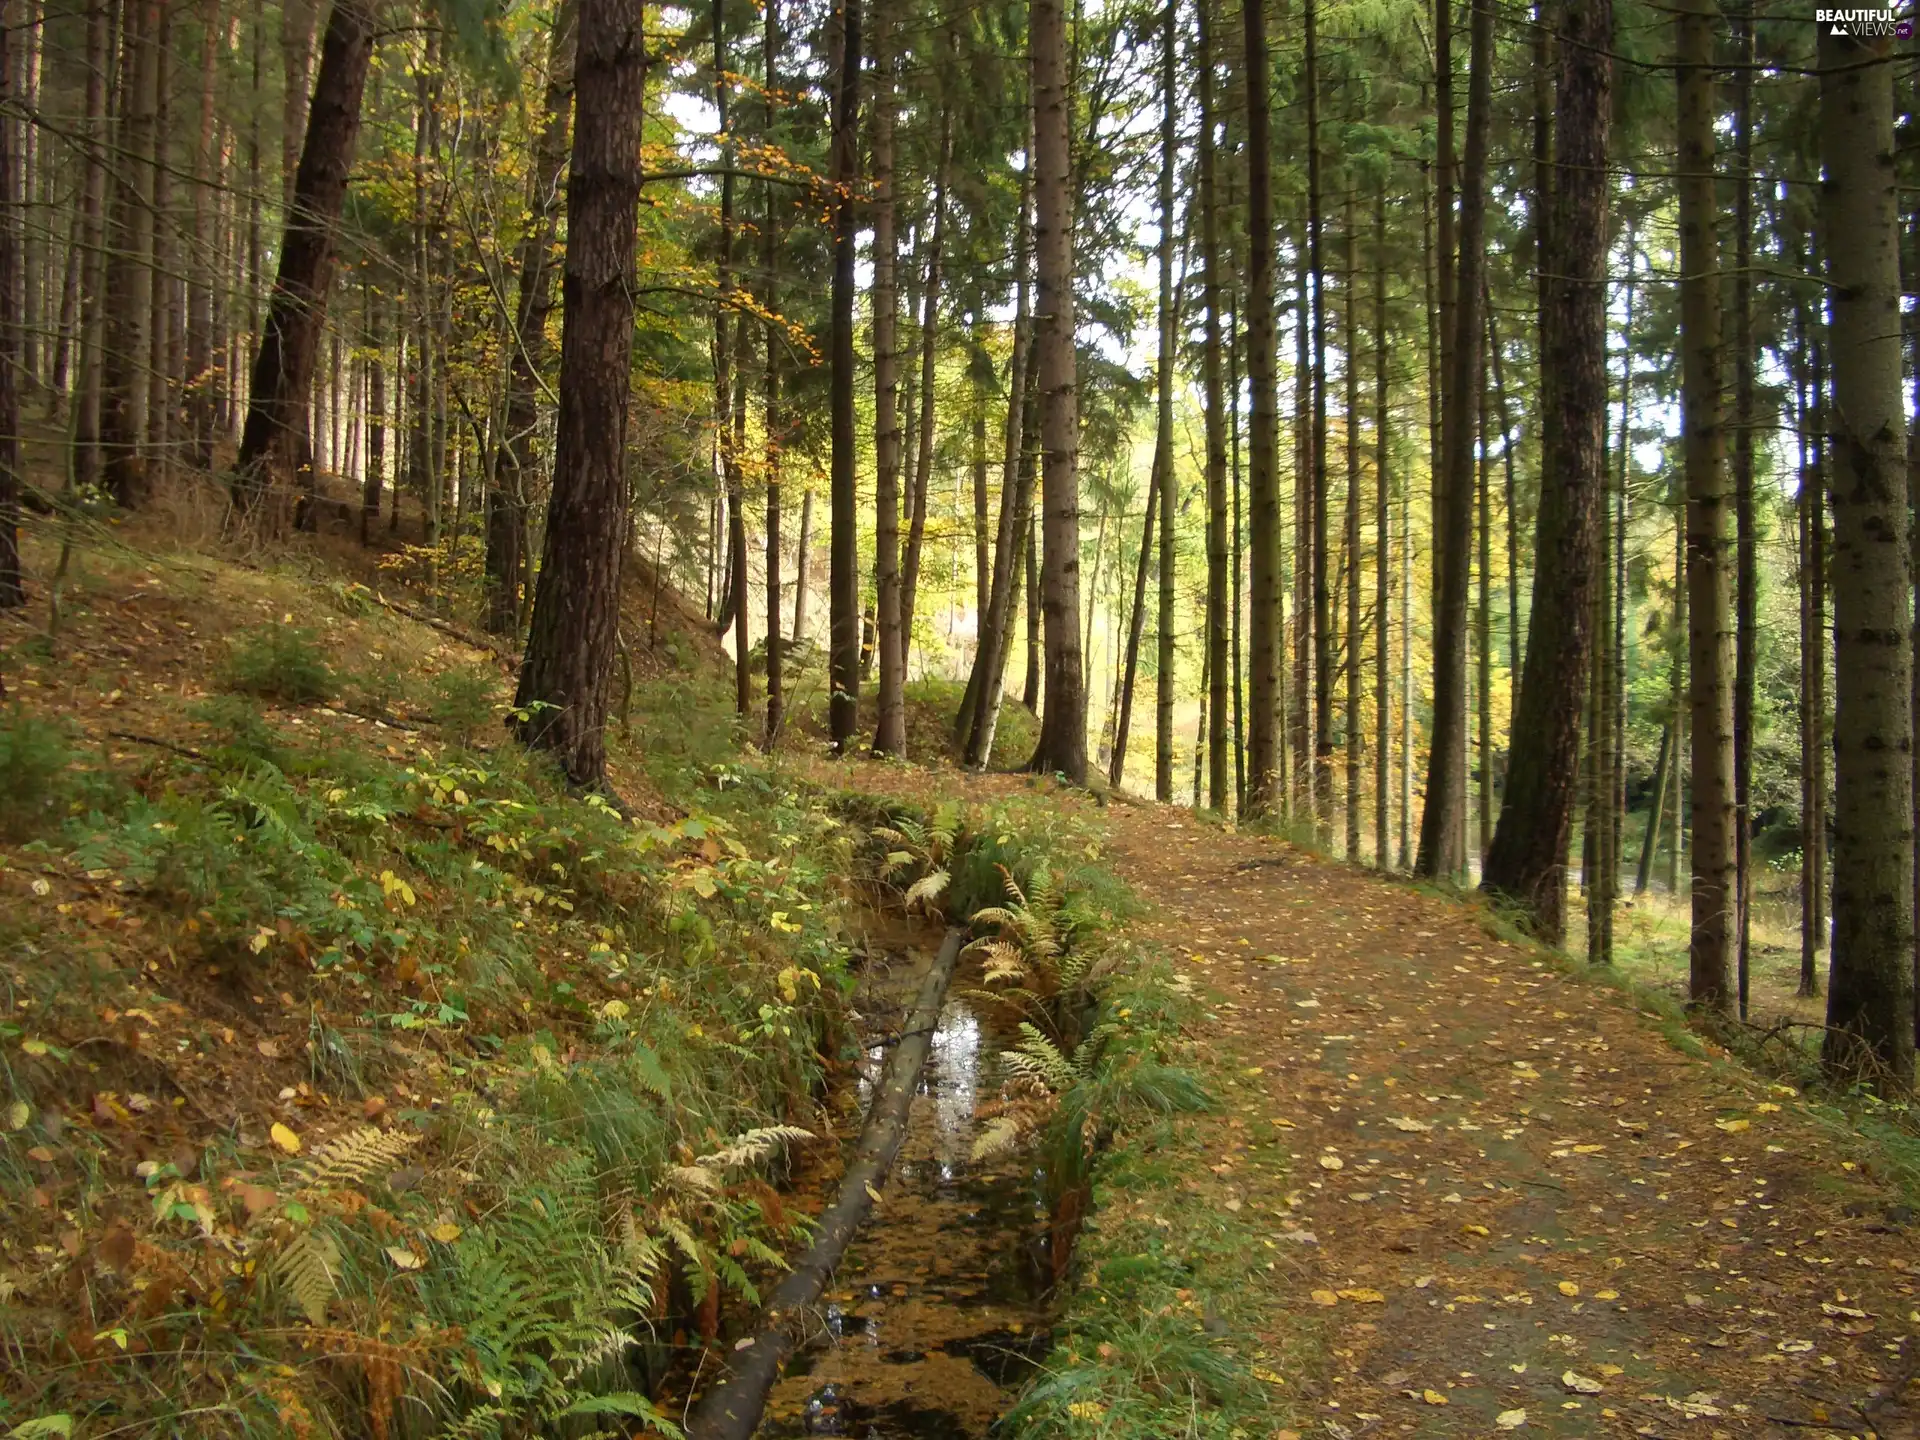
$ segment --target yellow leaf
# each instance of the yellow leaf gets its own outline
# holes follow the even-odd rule
[[[1074,1419],[1095,1420],[1106,1414],[1106,1407],[1098,1401],[1083,1400],[1072,1402],[1068,1407],[1068,1412]]]
[[[1358,1303],[1384,1303],[1385,1297],[1383,1293],[1374,1289],[1362,1287],[1343,1289],[1338,1292],[1339,1297]]]
[[[1781,1110],[1781,1106],[1772,1102],[1761,1102],[1754,1107],[1756,1112],[1764,1114],[1773,1113],[1777,1113]]]
[[[1525,1427],[1527,1419],[1527,1413],[1524,1407],[1501,1412],[1496,1416],[1495,1423],[1498,1428],[1504,1430],[1511,1430]]]
[[[462,1228],[458,1225],[449,1221],[442,1221],[430,1227],[428,1234],[436,1241],[443,1244],[450,1244],[457,1240],[462,1233]]]
[[[1344,1169],[1344,1162],[1339,1156],[1330,1154],[1322,1154],[1318,1159],[1319,1167],[1329,1171],[1338,1171]]]
[[[1727,1133],[1739,1133],[1748,1130],[1751,1122],[1743,1117],[1734,1119],[1723,1119],[1714,1121],[1717,1128]]]
[[[1322,1306],[1334,1306],[1338,1304],[1338,1297],[1332,1290],[1316,1289],[1311,1292],[1310,1297],[1315,1304]]]
[[[629,1007],[625,1002],[616,998],[608,1001],[600,1007],[600,1015],[606,1019],[622,1019],[629,1013]]]
[[[261,954],[274,939],[275,932],[270,928],[262,926],[258,928],[248,942],[248,949],[255,954]]]
[[[1264,1367],[1256,1366],[1251,1370],[1254,1377],[1264,1383],[1277,1386],[1286,1384],[1284,1377],[1270,1369]]]
[[[287,1154],[298,1154],[302,1148],[301,1139],[294,1131],[283,1123],[275,1122],[270,1126],[270,1136],[274,1145]]]
[[[1570,1298],[1580,1295],[1580,1287],[1577,1283],[1563,1280],[1558,1283],[1558,1288],[1561,1294]]]
[[[409,1247],[402,1245],[386,1246],[386,1254],[399,1269],[406,1271],[418,1270],[424,1267],[425,1262],[423,1258]]]
[[[1604,1301],[1619,1299],[1619,1291],[1612,1289],[1605,1289],[1595,1292],[1595,1298]]]
[[[1476,1224],[1466,1224],[1461,1227],[1463,1232],[1483,1237],[1489,1236],[1490,1232],[1487,1227]]]
[[[876,1189],[872,1183],[868,1182],[864,1186],[865,1192],[871,1201],[877,1204],[882,1203],[882,1197],[880,1192]]]
[[[6,1113],[7,1129],[18,1132],[26,1127],[31,1117],[31,1109],[25,1101],[15,1100],[8,1108]]]
[[[1443,1406],[1450,1403],[1446,1396],[1436,1390],[1429,1388],[1422,1391],[1422,1399],[1429,1405]]]

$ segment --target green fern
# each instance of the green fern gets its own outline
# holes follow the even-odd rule
[[[300,1309],[311,1324],[318,1326],[325,1322],[329,1305],[336,1294],[339,1257],[338,1247],[324,1228],[316,1224],[296,1228],[276,1255],[273,1270],[279,1285]]]

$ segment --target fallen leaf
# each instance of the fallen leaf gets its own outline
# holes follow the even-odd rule
[[[1482,1225],[1469,1223],[1462,1226],[1462,1231],[1482,1237],[1490,1236],[1490,1230]]]
[[[1385,1297],[1382,1292],[1370,1288],[1361,1287],[1343,1289],[1338,1292],[1338,1297],[1358,1303],[1384,1303]]]
[[[8,1106],[6,1114],[7,1128],[12,1131],[24,1130],[31,1119],[31,1107],[24,1101],[16,1100]]]
[[[1415,1133],[1425,1133],[1433,1130],[1433,1124],[1410,1117],[1388,1117],[1388,1123],[1396,1129],[1404,1132]]]
[[[275,1146],[289,1155],[301,1153],[302,1145],[301,1138],[291,1129],[281,1122],[274,1122],[270,1128],[270,1138]]]
[[[1524,1427],[1527,1422],[1527,1412],[1523,1407],[1500,1412],[1495,1419],[1496,1426],[1502,1430],[1512,1430]]]
[[[385,1252],[397,1267],[404,1271],[415,1271],[424,1267],[425,1260],[408,1246],[400,1245],[387,1246]]]
[[[881,1203],[882,1198],[881,1194],[872,1183],[868,1182],[864,1185],[865,1192],[871,1201],[876,1204]]]
[[[1569,1369],[1561,1377],[1561,1384],[1571,1392],[1586,1395],[1601,1394],[1605,1387],[1598,1381]]]
[[[1330,1154],[1322,1154],[1318,1159],[1319,1167],[1329,1171],[1338,1171],[1344,1169],[1344,1162],[1339,1156]]]
[[[1577,1283],[1563,1280],[1558,1283],[1558,1290],[1562,1295],[1571,1298],[1580,1295],[1580,1287]]]
[[[1428,1405],[1443,1406],[1450,1403],[1445,1395],[1429,1387],[1422,1392],[1421,1397]]]
[[[1336,1306],[1339,1298],[1332,1290],[1316,1289],[1310,1292],[1310,1297],[1315,1304],[1322,1306]]]
[[[1733,1119],[1722,1119],[1714,1121],[1716,1128],[1727,1133],[1740,1133],[1749,1129],[1751,1122],[1743,1117]]]
[[[463,1232],[460,1226],[449,1221],[442,1221],[433,1225],[428,1232],[432,1239],[443,1244],[451,1244],[458,1239]]]

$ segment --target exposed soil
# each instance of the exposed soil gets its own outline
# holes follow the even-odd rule
[[[1285,1175],[1243,1164],[1233,1153],[1187,1183],[1195,1203],[1269,1214],[1290,1263],[1272,1278],[1269,1343],[1299,1355],[1301,1334],[1320,1336],[1321,1366],[1288,1378],[1306,1416],[1329,1434],[1487,1435],[1508,1428],[1559,1435],[1920,1435],[1920,1217],[1877,1169],[1870,1145],[1732,1062],[1687,1056],[1621,993],[1490,935],[1474,908],[1159,807],[1114,803],[1107,860],[1154,907],[1139,932],[1166,945],[1216,994],[1209,1034],[1245,1062],[1228,1108],[1288,1138],[1294,1166]],[[869,789],[926,790],[929,777],[867,764],[833,769]],[[985,776],[942,783],[982,800],[1032,782]]]

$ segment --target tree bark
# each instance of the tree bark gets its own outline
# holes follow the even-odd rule
[[[1751,797],[1753,773],[1753,716],[1757,653],[1755,629],[1757,593],[1754,500],[1755,357],[1753,335],[1751,249],[1753,182],[1752,129],[1753,79],[1756,49],[1753,0],[1745,0],[1734,20],[1742,64],[1737,76],[1734,122],[1735,168],[1733,309],[1734,313],[1734,413],[1732,465],[1735,500],[1735,666],[1732,701],[1735,847],[1736,984],[1738,1013],[1744,1020],[1749,1009],[1751,929]]]
[[[1150,491],[1159,503],[1158,596],[1156,630],[1155,797],[1164,804],[1173,799],[1173,723],[1175,700],[1175,666],[1176,486],[1173,479],[1173,387],[1175,362],[1174,239],[1173,205],[1178,145],[1176,120],[1177,94],[1177,7],[1174,0],[1167,0],[1161,18],[1161,148],[1158,184],[1158,350],[1156,366],[1156,416],[1153,467],[1158,484],[1150,481]]]
[[[1313,746],[1310,803],[1316,843],[1324,849],[1331,848],[1333,811],[1332,730],[1334,670],[1328,528],[1327,272],[1325,262],[1321,147],[1319,141],[1319,76],[1317,33],[1317,0],[1306,0],[1303,6],[1306,127],[1308,264],[1311,275],[1311,447],[1305,479],[1309,546],[1313,697]]]
[[[1036,241],[1038,289],[1036,355],[1041,412],[1044,567],[1041,586],[1045,621],[1045,708],[1038,745],[1028,768],[1041,773],[1058,772],[1076,786],[1086,783],[1086,705],[1079,626],[1079,506],[1077,476],[1078,419],[1073,278],[1072,74],[1069,65],[1064,0],[1033,0],[1030,24],[1035,93]]]
[[[872,136],[872,339],[874,356],[875,554],[875,589],[879,648],[878,719],[872,750],[877,755],[902,756],[905,752],[903,588],[899,526],[902,436],[898,410],[898,250],[895,232],[894,164],[895,89],[892,29],[887,6],[877,4],[873,19],[874,81]]]
[[[861,625],[858,565],[856,383],[854,320],[856,226],[859,173],[860,0],[837,0],[838,57],[831,176],[836,199],[831,307],[831,426],[829,624],[829,727],[835,753],[846,753],[858,727]]]
[[[1383,181],[1375,193],[1373,239],[1373,302],[1375,489],[1375,585],[1374,602],[1376,633],[1374,685],[1375,703],[1375,770],[1374,861],[1377,869],[1391,869],[1390,827],[1393,762],[1391,745],[1393,705],[1389,612],[1391,595],[1389,349],[1389,328],[1387,286],[1387,189]]]
[[[928,493],[933,466],[936,412],[935,395],[940,300],[952,142],[951,110],[942,102],[939,155],[931,204],[933,219],[927,254],[920,331],[920,392],[917,413],[917,458],[913,470],[907,540],[902,567],[901,592],[901,663],[903,684],[910,651],[926,526]]]
[[[1278,430],[1271,137],[1270,52],[1263,4],[1243,4],[1243,75],[1247,92],[1247,367],[1251,392],[1249,431],[1250,612],[1249,623],[1248,809],[1253,815],[1276,817],[1282,808],[1278,735],[1281,597],[1278,568],[1279,524]]]
[[[782,464],[787,437],[780,396],[780,351],[783,340],[780,324],[771,318],[765,326],[765,360],[762,378],[766,509],[765,537],[767,702],[762,747],[771,752],[783,726],[785,705],[784,648],[782,636]],[[763,143],[772,144],[775,138],[774,96],[778,93],[778,58],[781,41],[779,0],[767,0],[763,25]],[[761,258],[764,293],[761,301],[768,316],[778,316],[780,229],[773,183],[763,185],[764,205]]]
[[[1823,25],[1819,38],[1823,232],[1847,240],[1825,246],[1831,310],[1831,398],[1834,633],[1835,637],[1833,945],[1822,1068],[1837,1083],[1866,1082],[1890,1097],[1907,1094],[1913,1084],[1913,897],[1914,891],[1912,659],[1905,411],[1902,396],[1898,193],[1891,42],[1852,38]],[[1696,870],[1703,849],[1696,818]]]
[[[1160,514],[1160,497],[1163,480],[1162,461],[1157,449],[1150,471],[1141,544],[1137,560],[1122,676],[1118,690],[1117,711],[1108,775],[1110,785],[1117,791],[1123,784],[1140,647],[1144,626],[1147,580],[1154,549],[1155,530]],[[1156,796],[1167,801],[1171,796]],[[1156,772],[1156,788],[1160,778]]]
[[[1210,0],[1195,0],[1195,63],[1200,129],[1197,143],[1198,191],[1204,271],[1202,301],[1204,326],[1202,359],[1207,515],[1206,665],[1209,671],[1208,792],[1213,809],[1227,815],[1229,793],[1239,805],[1244,783],[1229,788],[1229,764],[1241,755],[1238,656],[1229,657],[1229,600],[1235,625],[1238,619],[1237,584],[1229,584],[1227,401],[1222,388],[1222,348],[1233,340],[1223,340],[1220,313],[1222,301],[1222,249],[1216,193],[1215,113]],[[1234,754],[1228,754],[1229,685],[1232,686]],[[1238,406],[1237,384],[1231,403]]]
[[[219,275],[214,240],[223,176],[217,144],[217,91],[221,11],[219,0],[202,0],[200,7],[201,34],[199,115],[192,216],[192,261],[189,273],[186,374],[189,430],[188,462],[200,471],[211,471],[214,434],[221,382],[214,358],[215,279]]]
[[[102,358],[103,390],[100,433],[105,483],[117,505],[136,507],[148,498],[149,364],[154,274],[152,263],[154,235],[153,193],[160,61],[158,38],[161,11],[158,0],[126,0],[122,12],[120,111],[117,128],[117,162],[109,167],[112,175],[105,308],[106,340]]]
[[[0,609],[17,608],[26,602],[18,538],[20,483],[20,375],[24,372],[22,334],[24,329],[20,279],[22,203],[16,201],[18,160],[15,151],[16,125],[10,116],[0,120]],[[4,116],[12,97],[13,69],[10,26],[4,13],[0,13],[0,116]]]
[[[359,131],[362,99],[373,47],[372,15],[361,0],[335,0],[328,22],[274,287],[249,389],[250,401],[232,487],[233,504],[263,534],[278,534],[285,526],[291,493],[290,480],[332,276],[334,234],[341,215]]]
[[[1728,562],[1728,503],[1721,393],[1721,282],[1717,251],[1715,44],[1719,10],[1708,0],[1683,0],[1676,19],[1677,38],[1681,342],[1683,458],[1686,486],[1686,540],[1691,741],[1692,917],[1690,948],[1690,1001],[1708,1010],[1725,1011],[1731,1002],[1735,848],[1732,738],[1731,567]]]
[[[515,700],[519,738],[554,755],[568,781],[583,788],[604,785],[609,680],[618,642],[620,578],[627,537],[626,437],[631,381],[636,249],[645,84],[644,6],[632,0],[579,0],[579,37],[576,64],[576,109],[567,194],[567,245],[562,272],[563,315],[554,478],[531,622]]]
[[[1343,204],[1344,268],[1342,329],[1346,443],[1346,490],[1343,538],[1346,611],[1344,663],[1345,856],[1350,862],[1360,859],[1362,821],[1362,734],[1361,713],[1363,693],[1361,578],[1363,570],[1361,547],[1362,483],[1360,424],[1359,252],[1356,196],[1350,184]]]
[[[1446,246],[1442,243],[1442,312],[1451,287],[1453,344],[1444,402],[1445,474],[1436,523],[1435,567],[1440,577],[1440,601],[1434,616],[1433,725],[1417,872],[1427,879],[1455,875],[1464,864],[1467,605],[1473,514],[1472,401],[1478,378],[1482,334],[1481,277],[1485,259],[1486,164],[1490,126],[1493,49],[1492,0],[1473,0],[1467,131],[1461,190],[1458,263],[1447,285]]]

